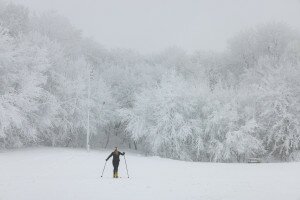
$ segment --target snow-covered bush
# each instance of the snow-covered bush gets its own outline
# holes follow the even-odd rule
[[[300,162],[300,151],[294,151],[294,152],[290,154],[289,159],[289,161],[293,161]]]

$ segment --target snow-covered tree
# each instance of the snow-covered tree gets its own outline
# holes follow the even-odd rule
[[[300,83],[298,78],[300,71],[298,66],[288,65],[286,62],[273,67],[273,61],[268,59],[264,60],[261,60],[258,66],[247,74],[247,79],[251,81],[250,89],[255,90],[257,95],[256,106],[256,113],[259,127],[267,148],[271,154],[285,159],[295,150],[299,149],[300,142],[299,121],[299,106],[300,92],[299,87]]]
[[[160,83],[156,87],[147,89],[136,95],[136,100],[133,109],[124,109],[119,112],[124,118],[128,124],[126,129],[135,140],[145,140],[150,146],[152,152],[162,156],[180,159],[189,159],[190,155],[184,150],[187,150],[192,135],[196,128],[193,122],[195,116],[194,109],[196,105],[196,98],[194,91],[182,77],[178,75],[174,71],[164,75]]]
[[[23,6],[17,5],[10,3],[11,4],[0,2],[0,24],[1,24],[8,29],[10,35],[15,36],[26,33],[29,31],[29,22],[30,24],[29,10]]]
[[[0,66],[1,98],[1,119],[0,121],[2,141],[4,147],[16,147],[36,141],[36,132],[37,130],[35,124],[39,117],[38,115],[39,109],[42,103],[41,100],[47,98],[47,93],[43,91],[42,86],[45,84],[46,80],[44,73],[49,64],[45,54],[45,49],[42,49],[35,45],[31,45],[26,39],[22,37],[15,39],[8,35],[9,31],[7,29],[0,27],[0,57],[1,62]]]

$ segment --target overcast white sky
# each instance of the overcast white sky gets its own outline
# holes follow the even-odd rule
[[[54,10],[70,19],[73,25],[82,30],[85,36],[92,37],[100,43],[104,45],[108,48],[114,47],[129,48],[136,50],[142,53],[150,53],[159,51],[170,46],[178,46],[183,48],[189,52],[196,50],[213,50],[217,51],[222,50],[226,47],[226,41],[241,30],[252,27],[258,24],[269,22],[284,22],[295,28],[300,29],[300,0],[9,0],[11,1],[23,4],[36,11],[41,11]]]

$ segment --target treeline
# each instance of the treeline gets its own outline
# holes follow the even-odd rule
[[[267,24],[245,31],[232,38],[228,43],[228,48],[224,53],[198,52],[189,55],[179,48],[170,48],[156,55],[141,55],[131,50],[117,49],[106,49],[91,39],[86,38],[64,18],[55,13],[34,14],[24,7],[1,2],[0,7],[0,148],[16,148],[24,146],[39,145],[77,147],[84,147],[86,143],[87,117],[90,108],[91,144],[93,148],[104,147],[117,144],[136,148],[148,154],[184,160],[226,162],[242,162],[251,157],[258,157],[264,160],[273,159],[288,160],[300,147],[300,34],[286,25],[277,23]]]

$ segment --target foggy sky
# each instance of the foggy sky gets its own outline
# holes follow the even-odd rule
[[[258,24],[270,22],[282,22],[286,23],[292,27],[300,30],[300,0],[146,0],[36,0],[10,0],[25,5],[36,11],[41,11],[54,10],[70,19],[73,25],[82,30],[85,36],[91,37],[108,48],[130,48],[143,53],[158,52],[169,46],[178,46],[183,48],[189,52],[196,50],[205,50],[222,51],[226,46],[226,41],[240,31],[254,26]]]

